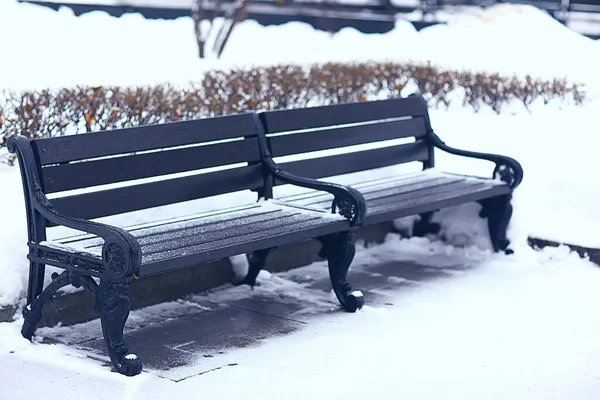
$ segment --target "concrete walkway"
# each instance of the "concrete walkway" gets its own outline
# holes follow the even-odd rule
[[[126,328],[126,339],[131,351],[138,355],[144,363],[144,370],[162,377],[178,381],[223,367],[219,360],[219,356],[240,348],[259,345],[265,339],[294,332],[330,313],[343,313],[333,295],[326,267],[319,263],[314,265],[274,275],[263,272],[259,278],[259,285],[252,290],[248,286],[238,287],[228,286],[172,303],[167,303],[132,312]],[[434,279],[450,278],[463,272],[464,266],[436,268],[419,265],[412,262],[385,261],[372,265],[355,265],[350,274],[350,281],[354,287],[362,290],[369,306],[393,306],[392,295],[397,298],[398,294]],[[62,343],[81,349],[90,357],[109,366],[99,320],[69,327],[39,329],[38,333],[46,343]],[[194,368],[181,368],[190,365]]]

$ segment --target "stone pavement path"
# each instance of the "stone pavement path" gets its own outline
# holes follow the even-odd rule
[[[289,334],[329,314],[342,312],[332,294],[326,267],[321,262],[310,266],[272,275],[264,272],[259,278],[259,284],[252,290],[246,286],[237,287],[227,286],[178,301],[150,307],[132,312],[126,327],[126,340],[131,350],[142,359],[145,371],[176,381],[228,366],[219,360],[219,356],[240,348],[259,345],[261,341],[274,336]],[[353,267],[350,274],[350,282],[364,293],[366,304],[380,306],[393,305],[392,301],[398,301],[402,292],[441,279],[450,279],[463,273],[466,267],[458,266],[440,268],[418,265],[412,262],[384,261],[374,265],[358,265]],[[44,328],[37,331],[44,341],[64,343],[82,349],[90,357],[109,366],[102,337],[99,319],[70,327]]]

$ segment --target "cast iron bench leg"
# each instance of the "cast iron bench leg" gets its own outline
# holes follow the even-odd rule
[[[95,309],[100,313],[103,334],[110,358],[117,372],[129,376],[138,375],[142,369],[142,362],[134,355],[128,355],[128,348],[123,339],[123,330],[130,311],[131,302],[127,294],[132,278],[120,282],[101,280],[99,287],[92,277],[82,275],[76,272],[65,270],[61,274],[53,273],[52,282],[28,305],[23,310],[24,322],[21,333],[26,338],[31,340],[42,315],[42,308],[46,301],[50,298],[61,288],[71,284],[77,288],[82,287],[92,293],[95,299]]]
[[[43,306],[47,300],[53,296],[59,289],[70,284],[69,271],[63,271],[60,275],[56,273],[53,274],[51,283],[23,309],[24,323],[21,332],[23,337],[29,340],[31,340],[35,332],[37,325],[41,319]],[[30,276],[30,286],[35,277]]]
[[[256,280],[261,270],[265,268],[267,259],[270,253],[274,248],[268,248],[255,251],[250,255],[248,260],[249,264],[248,272],[245,278],[238,282],[233,282],[234,285],[237,286],[244,284],[254,287],[256,284]]]
[[[128,354],[128,347],[124,341],[123,336],[123,330],[131,308],[131,302],[128,293],[132,278],[128,278],[122,281],[113,281],[101,280],[98,290],[97,302],[96,304],[101,315],[101,322],[103,334],[109,355],[113,365],[117,372],[127,376],[133,376],[139,374],[142,369],[142,361],[133,354]]]
[[[490,236],[494,251],[505,251],[506,254],[513,254],[512,250],[507,248],[510,243],[506,236],[508,225],[512,215],[513,210],[510,203],[512,195],[504,195],[482,200],[479,202],[482,206],[480,217],[488,219],[488,225]]]
[[[41,294],[44,288],[45,269],[45,265],[40,263],[30,262],[27,301],[28,304],[32,304],[37,297]]]
[[[353,260],[355,253],[355,230],[347,232],[337,233],[318,238],[322,245],[322,248],[319,254],[322,258],[327,258],[331,283],[334,291],[340,303],[346,312],[354,312],[359,309],[364,305],[364,298],[362,292],[358,290],[353,290],[347,279],[348,270]]]

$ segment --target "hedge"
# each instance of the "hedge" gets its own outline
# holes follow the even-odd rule
[[[395,97],[417,90],[424,94],[430,105],[447,107],[452,103],[459,103],[478,111],[485,106],[499,113],[506,104],[518,102],[528,109],[533,102],[541,100],[544,104],[557,100],[570,101],[579,104],[586,100],[582,85],[568,82],[564,79],[544,80],[531,77],[518,78],[491,73],[483,73],[442,69],[430,64],[379,62],[360,63],[330,63],[315,65],[309,68],[296,65],[282,65],[249,69],[207,71],[201,81],[181,88],[170,84],[134,87],[95,87],[83,86],[53,90],[14,92],[5,91],[0,96],[0,150],[11,135],[23,135],[29,138],[47,137],[222,115],[260,109],[290,108],[352,102]]]

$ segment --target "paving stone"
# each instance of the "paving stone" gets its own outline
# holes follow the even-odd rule
[[[124,338],[131,352],[137,355],[142,361],[145,369],[166,370],[186,365],[196,357],[193,353],[171,348],[164,345],[151,342],[125,334]],[[75,346],[81,349],[91,352],[90,356],[104,362],[108,365],[111,365],[107,353],[105,343],[103,339],[98,339]]]
[[[381,286],[387,283],[387,278],[379,273],[375,274],[369,271],[350,271],[348,275],[348,280],[352,285],[353,287],[364,291]],[[333,291],[329,277],[326,277],[318,280],[306,287],[309,289],[315,289],[327,292]]]
[[[233,307],[221,306],[215,310],[173,319],[161,324],[131,331],[128,335],[150,342],[164,345],[173,349],[197,352],[209,355],[213,355],[222,349],[237,348],[245,347],[267,337],[289,333],[301,327],[302,323]]]
[[[306,304],[300,299],[292,298],[283,300],[278,298],[278,296],[267,296],[259,295],[243,299],[239,299],[225,302],[228,306],[239,308],[277,317],[292,319],[291,315],[306,307]]]
[[[289,272],[277,275],[277,280],[267,282],[262,290],[240,293],[240,288],[230,288],[180,301],[162,304],[135,311],[131,315],[126,327],[126,338],[131,350],[142,359],[146,371],[155,371],[159,375],[177,381],[196,374],[209,372],[214,368],[222,366],[224,358],[234,356],[231,350],[259,344],[261,340],[290,333],[334,313],[343,313],[338,304],[332,297],[328,274],[308,266],[304,271],[293,274]],[[458,276],[466,271],[464,267],[435,268],[408,262],[389,261],[373,265],[363,266],[350,271],[349,279],[354,287],[363,290],[367,304],[377,307],[392,306],[398,299],[398,294],[405,290],[411,290],[431,280]],[[77,343],[76,347],[88,351],[91,357],[109,363],[104,343],[99,330],[100,320],[91,322],[73,327],[49,330],[46,342]],[[231,356],[220,356],[229,352]]]

